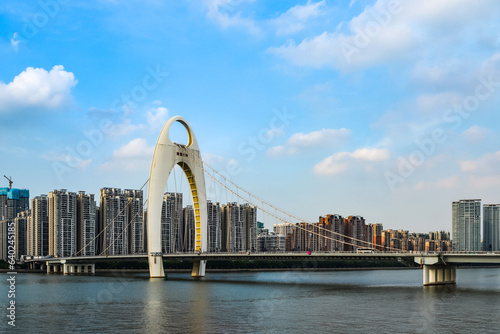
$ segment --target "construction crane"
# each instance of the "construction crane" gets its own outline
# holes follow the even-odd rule
[[[4,176],[9,182],[9,189],[12,189],[12,186],[13,182],[11,178],[12,177],[7,177],[5,174]]]

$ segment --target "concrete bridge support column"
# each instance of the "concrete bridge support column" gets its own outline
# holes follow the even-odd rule
[[[205,275],[206,264],[206,260],[202,260],[198,261],[194,261],[191,275],[193,277],[204,277]]]
[[[75,265],[71,264],[64,263],[63,265],[62,263],[63,269],[63,274],[74,274],[75,272]]]
[[[449,265],[423,265],[423,285],[426,286],[431,285],[452,284],[456,284],[456,270],[455,266]]]
[[[46,269],[46,273],[59,273],[61,271],[60,268],[60,264],[54,263],[46,263],[45,265]]]

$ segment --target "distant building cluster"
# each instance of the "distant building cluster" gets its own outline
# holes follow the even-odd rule
[[[452,235],[454,242],[454,250],[459,251],[500,251],[500,204],[485,204],[482,206],[483,218],[482,224],[483,228],[482,243],[481,242],[481,199],[465,199],[452,202]]]
[[[63,257],[72,256],[116,255],[143,254],[147,252],[147,211],[143,209],[144,198],[142,190],[111,188],[101,188],[100,193],[100,201],[96,204],[95,195],[82,192],[70,192],[65,189],[55,190],[46,195],[35,196],[31,201],[31,210],[28,190],[0,188],[0,255],[2,259],[7,259],[8,250],[7,227],[11,221],[15,223],[15,253],[18,260],[22,255]],[[257,208],[249,204],[228,203],[222,205],[208,201],[207,206],[208,215],[207,246],[209,252],[236,252],[257,251]],[[183,206],[183,193],[166,192],[163,199],[161,219],[162,253],[195,252],[195,220],[193,206],[189,205]]]
[[[482,206],[483,220],[482,225],[483,239],[481,243],[481,199],[456,201],[452,203],[452,230],[453,244],[448,232],[411,233],[405,230],[383,229],[382,224],[367,224],[362,216],[343,217],[337,214],[330,214],[319,217],[319,221],[311,224],[306,222],[275,224],[272,231],[267,230],[262,223],[257,221],[257,207],[249,204],[207,202],[207,252],[255,252],[306,251],[323,252],[373,250],[386,251],[442,252],[447,251],[500,251],[500,204],[486,204]],[[64,257],[75,256],[143,254],[147,252],[147,212],[143,207],[145,202],[142,190],[111,188],[101,188],[98,204],[93,194],[70,192],[65,189],[55,190],[46,195],[39,195],[30,200],[29,190],[23,189],[0,188],[0,258],[7,259],[9,246],[14,244],[18,260],[22,255]],[[164,194],[161,216],[162,253],[191,252],[196,251],[195,220],[193,205],[183,206],[183,193],[168,192]],[[14,243],[9,235],[7,226],[15,226]]]
[[[345,218],[337,214],[329,214],[320,217],[318,223],[312,224],[302,222],[294,224],[290,223],[275,224],[273,228],[275,233],[284,236],[284,251],[310,251],[319,252],[372,250],[377,251],[416,251],[420,252],[427,251],[452,251],[452,245],[449,234],[443,231],[439,232],[421,233],[410,233],[404,230],[383,230],[382,224],[366,224],[364,218],[360,216],[350,216]]]

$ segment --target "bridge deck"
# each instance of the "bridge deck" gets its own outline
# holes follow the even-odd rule
[[[204,260],[210,261],[217,260],[264,260],[283,261],[287,260],[314,261],[343,260],[373,261],[382,260],[398,260],[415,261],[418,263],[420,258],[428,260],[433,260],[447,264],[462,263],[500,263],[500,252],[488,253],[419,253],[397,252],[380,252],[366,253],[344,252],[325,252],[327,253],[316,252],[309,254],[303,252],[273,253],[204,253],[200,254],[192,253],[182,253],[166,254],[160,255],[166,260],[191,260],[195,261]],[[148,258],[147,254],[138,254],[136,255],[92,256],[80,257],[27,259],[25,262],[40,262],[59,263],[63,262],[82,263],[116,261],[146,261]]]

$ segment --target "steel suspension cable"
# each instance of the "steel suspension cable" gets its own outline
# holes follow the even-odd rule
[[[212,178],[219,183],[233,194],[244,201],[247,200],[229,188],[207,171],[203,166],[205,165],[211,170],[218,175],[223,178],[225,182],[229,182],[234,186],[259,201],[266,204],[270,207],[290,217],[319,229],[323,230],[329,233],[334,234],[338,236],[350,239],[353,241],[357,241],[369,246],[363,246],[365,247],[374,249],[378,246],[382,246],[370,242],[355,238],[330,230],[318,225],[302,220],[296,216],[288,213],[265,201],[249,192],[236,184],[225,177],[220,173],[206,163],[202,161],[202,166],[197,160],[199,159],[191,159],[197,164]],[[313,232],[301,226],[296,224],[299,228],[306,231],[326,238],[335,241],[346,244],[358,247],[363,245],[356,244],[326,236],[318,233]],[[291,223],[287,221],[276,215],[271,213],[263,208],[256,205],[249,201],[253,205],[259,208],[264,212],[273,217],[285,223]]]
[[[124,207],[99,233],[89,242],[84,246],[77,252],[73,255],[76,256],[80,253],[87,247],[93,243],[112,223],[118,218],[127,207],[128,206],[124,206]],[[146,181],[139,190],[142,190],[146,185],[149,181],[149,177]]]
[[[323,230],[327,231],[332,234],[333,234],[356,241],[360,242],[366,245],[370,245],[371,248],[375,248],[381,246],[374,243],[352,237],[330,230],[318,225],[303,220],[296,216],[285,211],[254,195],[248,191],[234,183],[204,161],[201,161],[201,165],[197,159],[193,158],[189,155],[193,161],[212,177],[215,178],[213,174],[209,174],[203,166],[204,165],[214,172],[216,174],[223,178],[225,182],[228,182],[237,188],[244,192],[250,196],[276,210],[289,217],[299,221],[304,222],[311,225]],[[245,199],[221,183],[221,185],[230,191],[235,195],[245,201]],[[277,218],[277,217],[261,208],[261,210],[265,212],[273,217]],[[278,219],[284,222],[290,223],[280,218]],[[357,247],[361,245],[355,245]],[[334,239],[338,241],[340,240]]]

